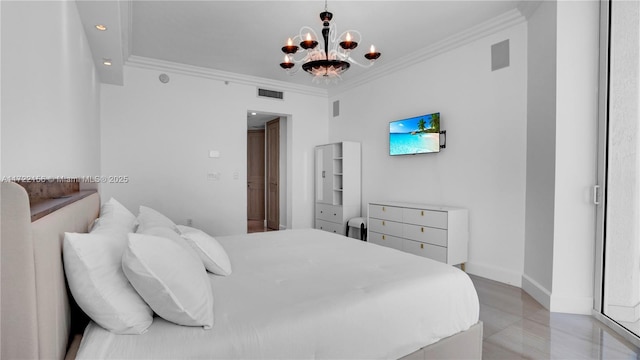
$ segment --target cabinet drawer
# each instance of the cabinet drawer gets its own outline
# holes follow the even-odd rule
[[[341,223],[335,223],[322,220],[318,219],[316,219],[315,224],[315,228],[317,229],[326,231],[342,235],[345,235],[346,229],[346,227]]]
[[[429,258],[440,262],[447,263],[447,249],[443,247],[438,246],[415,241],[407,240],[403,240],[403,251],[414,254],[420,256]]]
[[[447,229],[447,224],[448,220],[447,216],[447,212],[430,210],[426,210],[409,208],[405,208],[403,211],[403,221],[407,223],[432,227],[443,229]]]
[[[338,206],[325,204],[316,204],[316,218],[319,219],[331,222],[339,223],[343,223],[343,210],[342,206]]]
[[[447,230],[440,229],[423,226],[413,225],[407,224],[403,224],[403,237],[409,239],[440,246],[447,247]]]
[[[384,234],[401,237],[403,233],[403,224],[396,222],[387,220],[375,219],[370,218],[368,226],[372,231]]]
[[[378,233],[374,232],[369,232],[369,235],[367,241],[375,244],[392,248],[403,251],[403,239],[396,237],[388,235]]]
[[[373,218],[382,219],[401,222],[402,220],[402,208],[396,207],[379,205],[375,205],[371,204],[369,207],[369,217]]]

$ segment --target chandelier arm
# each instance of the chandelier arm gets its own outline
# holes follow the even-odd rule
[[[331,45],[329,52],[336,52],[337,54],[338,44],[337,39],[338,39],[336,35],[337,33],[337,25],[334,23],[330,25],[330,33],[329,31],[330,36],[330,40],[329,42]]]

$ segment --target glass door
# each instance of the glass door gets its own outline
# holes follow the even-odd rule
[[[603,1],[602,6],[600,111],[599,186],[594,189],[594,201],[598,204],[596,276],[596,297],[595,308],[600,318],[637,345],[639,344],[640,322],[640,120],[640,1]]]

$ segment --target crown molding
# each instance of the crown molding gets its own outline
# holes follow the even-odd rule
[[[281,81],[229,72],[167,61],[132,55],[126,61],[125,65],[133,67],[169,72],[227,82],[260,87],[272,90],[292,92],[309,95],[328,97],[328,93],[327,89],[313,87],[309,86],[299,85]]]
[[[417,50],[391,63],[383,64],[378,67],[374,67],[358,77],[329,89],[329,96],[332,97],[344,92],[363,85],[378,78],[383,77],[417,64],[441,54],[470,43],[500,31],[517,25],[526,21],[526,17],[517,9],[513,9],[484,22],[441,40],[428,47]]]
[[[293,92],[303,94],[326,97],[332,97],[365,84],[381,77],[386,76],[462,46],[500,31],[517,25],[526,22],[527,18],[523,12],[524,9],[513,9],[484,22],[441,40],[428,47],[417,50],[393,62],[369,69],[366,73],[328,89],[296,84],[270,79],[190,65],[132,55],[126,60],[125,65],[140,68],[171,72],[191,76],[201,77],[226,82],[230,82],[276,90]],[[528,10],[534,10],[538,7],[532,7]]]

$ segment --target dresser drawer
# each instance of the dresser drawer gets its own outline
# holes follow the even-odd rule
[[[403,240],[403,251],[414,254],[420,256],[429,258],[440,262],[447,263],[447,248],[415,241],[407,240]]]
[[[402,221],[402,208],[390,206],[376,205],[371,204],[369,207],[369,217],[374,218],[400,222]]]
[[[426,210],[417,209],[409,208],[403,208],[403,222],[411,224],[421,225],[443,229],[447,229],[447,212],[440,211]]]
[[[388,235],[378,233],[374,232],[369,232],[369,236],[367,241],[375,244],[392,248],[403,251],[403,239],[396,237]]]
[[[342,235],[345,235],[346,231],[346,227],[341,223],[336,223],[325,221],[320,219],[316,219],[315,222],[315,228],[321,230],[330,232]]]
[[[448,246],[447,239],[447,230],[440,229],[423,226],[414,225],[408,224],[403,224],[403,237],[408,239],[422,242],[440,246],[447,247]]]
[[[343,224],[343,210],[342,206],[331,205],[327,204],[316,204],[316,218],[323,220]]]
[[[372,231],[384,234],[401,237],[403,234],[403,225],[402,223],[386,220],[376,219],[370,218],[368,226]]]

